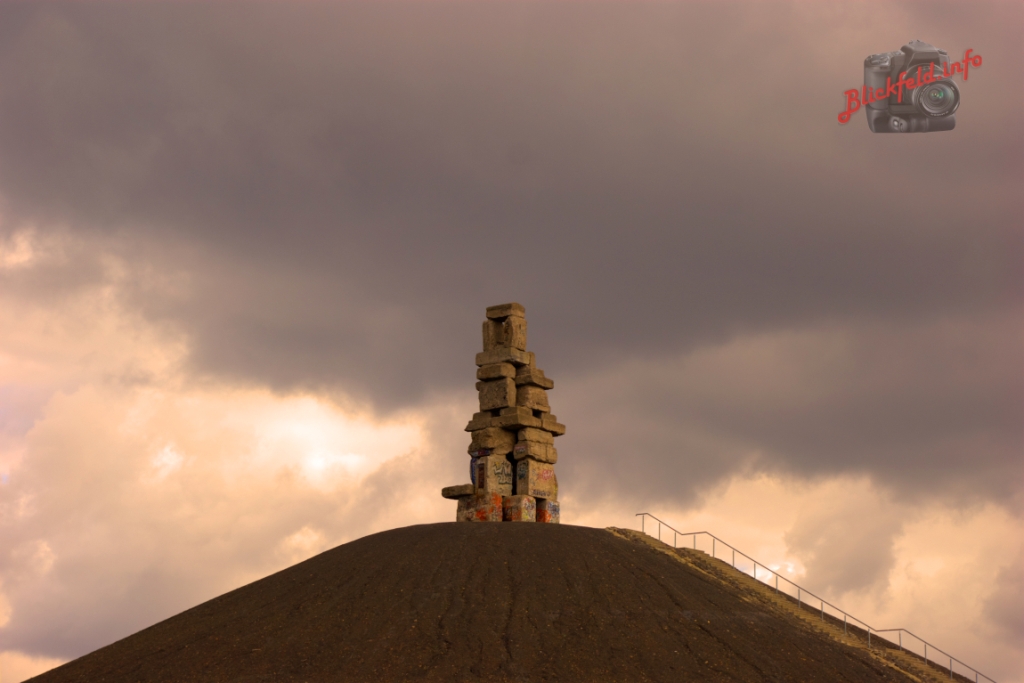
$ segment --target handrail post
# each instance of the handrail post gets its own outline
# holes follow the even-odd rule
[[[847,615],[844,611],[844,635],[848,635],[847,624]]]
[[[641,528],[642,533],[645,533],[645,519],[646,515],[643,513],[641,513],[641,517],[642,529]]]
[[[872,627],[868,626],[868,647],[870,650],[871,640],[871,628]]]
[[[798,585],[798,606],[802,608],[802,590]]]
[[[678,531],[673,528],[674,535],[674,539],[673,546],[675,549],[677,547],[677,543]]]
[[[928,662],[927,653],[927,645],[928,645],[926,641],[922,641],[924,642],[924,660],[926,664]]]
[[[712,536],[712,558],[715,558],[715,547],[716,549],[715,542],[716,540],[714,536]]]
[[[778,593],[778,579],[779,577],[777,572],[774,572],[775,576],[775,592]]]
[[[899,632],[898,630],[899,640],[899,648],[901,652],[903,650],[902,645],[902,630],[900,630]]]
[[[732,554],[732,565],[734,569],[735,567],[735,549],[733,549]]]
[[[821,618],[823,622],[824,620],[824,602],[822,598],[821,603]]]
[[[692,536],[692,546],[695,551],[696,549],[696,531]]]

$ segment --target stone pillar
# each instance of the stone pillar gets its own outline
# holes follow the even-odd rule
[[[479,412],[475,413],[466,428],[471,435],[469,447],[471,484],[443,488],[442,496],[458,501],[457,521],[533,521],[559,524],[560,509],[557,499],[558,486],[554,468],[558,458],[553,438],[565,434],[565,428],[551,412],[547,393],[555,384],[537,367],[534,353],[527,351],[527,326],[524,307],[516,302],[487,308],[482,330],[483,351],[476,356]]]

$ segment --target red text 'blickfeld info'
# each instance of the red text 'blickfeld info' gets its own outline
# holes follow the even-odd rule
[[[980,55],[972,55],[973,49],[967,49],[962,61],[944,64],[942,75],[934,74],[935,62],[928,71],[922,71],[922,67],[918,66],[916,76],[908,78],[908,72],[902,72],[895,83],[889,76],[886,80],[885,88],[872,89],[865,85],[860,90],[854,89],[843,91],[846,98],[846,109],[838,115],[839,124],[844,124],[849,121],[853,113],[859,110],[862,104],[868,104],[897,94],[897,102],[903,102],[903,89],[911,90],[938,80],[951,78],[955,74],[961,73],[964,81],[968,79],[969,66],[980,67],[983,61]]]

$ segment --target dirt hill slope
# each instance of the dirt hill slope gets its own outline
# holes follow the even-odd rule
[[[916,680],[861,649],[836,642],[785,610],[736,589],[644,542],[598,529],[562,525],[446,523],[402,528],[359,539],[210,601],[33,679],[33,683],[197,681],[365,682],[430,681],[604,682],[609,681],[862,683],[888,681],[906,683]]]

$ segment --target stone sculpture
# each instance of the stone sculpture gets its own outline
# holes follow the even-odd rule
[[[558,458],[553,438],[565,434],[565,427],[551,414],[547,394],[555,384],[536,366],[534,354],[527,351],[527,326],[524,307],[516,302],[487,308],[483,331],[483,351],[476,356],[479,402],[480,409],[465,428],[471,435],[469,448],[471,483],[442,488],[442,497],[458,501],[456,521],[502,521],[559,523],[558,485],[554,467]]]

